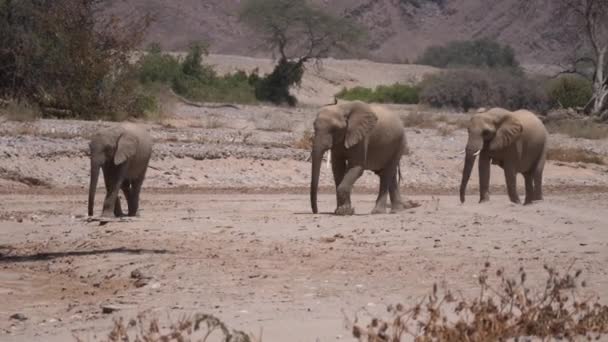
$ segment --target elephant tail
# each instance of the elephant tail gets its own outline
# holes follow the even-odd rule
[[[398,176],[398,184],[401,184],[402,178],[402,174],[400,166],[400,162],[397,166]]]

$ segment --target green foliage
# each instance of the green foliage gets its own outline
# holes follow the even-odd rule
[[[502,45],[490,39],[480,39],[469,41],[456,41],[449,43],[445,46],[432,46],[426,49],[422,56],[417,60],[417,64],[429,65],[441,68],[452,67],[461,67],[465,66],[476,67],[503,68],[519,68],[519,63],[515,56],[514,50],[508,45]]]
[[[119,113],[129,114],[137,82],[132,77],[134,73],[129,61],[130,54],[141,41],[149,23],[148,17],[132,18],[128,23],[109,16],[99,16],[98,9],[104,6],[105,0],[85,0],[81,1],[65,0],[19,0],[4,0],[0,5],[0,86],[0,95],[26,100],[36,104],[41,108],[43,114],[64,113],[69,116],[91,118]]]
[[[294,107],[298,100],[289,92],[289,88],[294,85],[300,85],[304,71],[304,67],[303,63],[289,61],[285,59],[281,59],[273,71],[273,72],[264,77],[260,78],[253,77],[252,79],[255,90],[255,95],[258,100],[263,101],[268,101],[275,104],[287,104]]]
[[[593,94],[593,86],[591,81],[579,76],[563,76],[548,82],[548,94],[551,104],[555,107],[570,108],[583,107],[589,102]]]
[[[336,97],[350,101],[359,100],[370,103],[384,103],[407,104],[417,104],[419,101],[419,88],[414,86],[410,86],[397,83],[389,86],[381,85],[374,89],[362,87],[345,88],[336,95]]]
[[[421,85],[420,101],[434,107],[449,107],[467,111],[472,108],[487,107],[501,107],[512,110],[526,109],[544,112],[548,109],[548,100],[544,89],[538,82],[508,70],[492,69],[453,69],[426,78]]]
[[[261,101],[267,101],[277,104],[295,105],[298,101],[289,91],[290,87],[299,85],[305,70],[305,63],[310,60],[314,60],[326,57],[333,51],[347,51],[363,38],[363,30],[350,19],[334,16],[307,1],[297,0],[245,0],[243,4],[240,15],[240,20],[260,34],[269,49],[278,54],[278,62],[271,74],[264,77],[253,76],[250,80],[250,84],[254,85],[256,98]]]
[[[160,83],[169,85],[176,93],[194,101],[249,103],[256,102],[253,85],[249,81],[250,75],[242,71],[231,74],[220,76],[209,66],[204,64],[203,56],[206,55],[206,50],[201,44],[193,44],[183,60],[168,54],[163,53],[158,49],[149,49],[148,53],[141,58],[138,64],[138,79],[143,84]]]

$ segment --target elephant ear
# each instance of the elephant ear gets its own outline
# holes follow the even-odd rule
[[[117,146],[116,151],[114,157],[114,164],[119,165],[123,163],[128,159],[134,156],[136,152],[137,144],[137,140],[135,136],[124,134],[119,137]]]
[[[502,120],[494,138],[491,142],[489,148],[491,150],[499,150],[504,148],[510,145],[516,141],[519,137],[523,131],[523,127],[520,121],[512,115],[508,115]]]
[[[377,116],[369,105],[364,103],[354,103],[351,111],[347,116],[347,127],[345,139],[345,147],[349,148],[357,144],[367,136],[375,126],[378,120]]]

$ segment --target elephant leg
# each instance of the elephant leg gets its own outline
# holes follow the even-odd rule
[[[126,167],[124,163],[119,166],[112,168],[112,169],[107,178],[105,178],[105,171],[104,174],[104,178],[106,181],[107,186],[106,187],[108,190],[104,202],[102,216],[107,217],[112,216],[112,212],[117,217],[123,216],[122,210],[120,206],[120,202],[118,197],[121,186],[126,177]]]
[[[106,190],[106,194],[103,207],[102,216],[107,217],[111,217],[112,213],[118,217],[123,216],[120,200],[117,196],[113,203],[108,203],[109,199],[111,192],[112,194],[114,180],[116,177],[116,171],[114,167],[106,165],[102,167],[105,186]]]
[[[543,173],[545,162],[545,157],[544,154],[538,162],[533,174],[534,190],[534,195],[533,200],[538,201],[542,201],[543,199],[542,183]]]
[[[377,196],[375,207],[370,214],[386,214],[387,197],[389,190],[389,186],[392,180],[392,178],[396,176],[395,172],[390,172],[390,168],[380,171],[379,177],[380,181],[378,197]]]
[[[122,191],[126,199],[128,207],[128,212],[130,212],[131,211],[132,203],[133,190],[132,183],[129,179],[125,179],[121,186]]]
[[[525,198],[524,205],[527,205],[532,203],[534,199],[533,173],[526,173],[524,174],[525,184]]]
[[[350,199],[352,188],[356,180],[362,175],[364,170],[362,166],[354,166],[347,170],[344,176],[342,181],[338,187],[337,191],[338,205],[337,209],[335,210],[335,214],[340,215],[354,215],[354,210],[351,205],[351,199]]]
[[[489,201],[489,193],[490,171],[490,159],[488,153],[485,151],[481,151],[479,158],[478,167],[479,171],[480,193],[480,203]]]
[[[336,196],[337,206],[340,206],[340,200],[338,190],[339,185],[341,184],[344,178],[346,170],[346,162],[344,159],[336,157],[335,153],[334,156],[331,160],[332,169],[336,190]]]
[[[136,216],[138,211],[139,203],[139,198],[144,178],[143,176],[131,182],[131,195],[129,203],[129,211],[128,215],[131,216]]]
[[[510,201],[517,204],[521,204],[517,190],[517,185],[516,178],[517,174],[515,170],[511,167],[505,164],[504,171],[506,183],[508,194]]]

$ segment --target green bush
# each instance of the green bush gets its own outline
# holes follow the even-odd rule
[[[193,44],[185,59],[181,60],[171,55],[162,53],[156,46],[148,49],[148,53],[141,58],[138,64],[138,79],[143,85],[158,83],[170,85],[174,92],[191,100],[207,102],[221,102],[252,103],[256,102],[254,87],[249,81],[252,76],[242,71],[220,76],[209,66],[203,63],[203,55],[207,53],[203,45]]]
[[[592,97],[593,91],[592,82],[580,76],[563,76],[548,82],[548,94],[550,102],[553,107],[571,108],[582,107],[586,105]]]
[[[480,39],[469,41],[456,41],[448,43],[446,46],[432,46],[426,49],[422,56],[417,60],[417,64],[429,65],[441,68],[452,67],[462,67],[466,66],[471,67],[508,68],[519,69],[519,63],[515,56],[514,50],[508,45],[502,45],[490,39]]]
[[[374,89],[362,87],[345,88],[336,95],[336,97],[350,101],[359,100],[366,102],[405,104],[417,104],[419,101],[419,88],[414,86],[405,85],[397,83],[389,86],[381,85]]]
[[[501,107],[512,110],[527,109],[541,112],[545,112],[549,107],[548,99],[544,88],[535,80],[530,79],[517,73],[513,73],[509,70],[487,69],[454,69],[427,77],[421,84],[420,102],[436,107],[448,107],[467,111],[472,108],[487,107]]]

